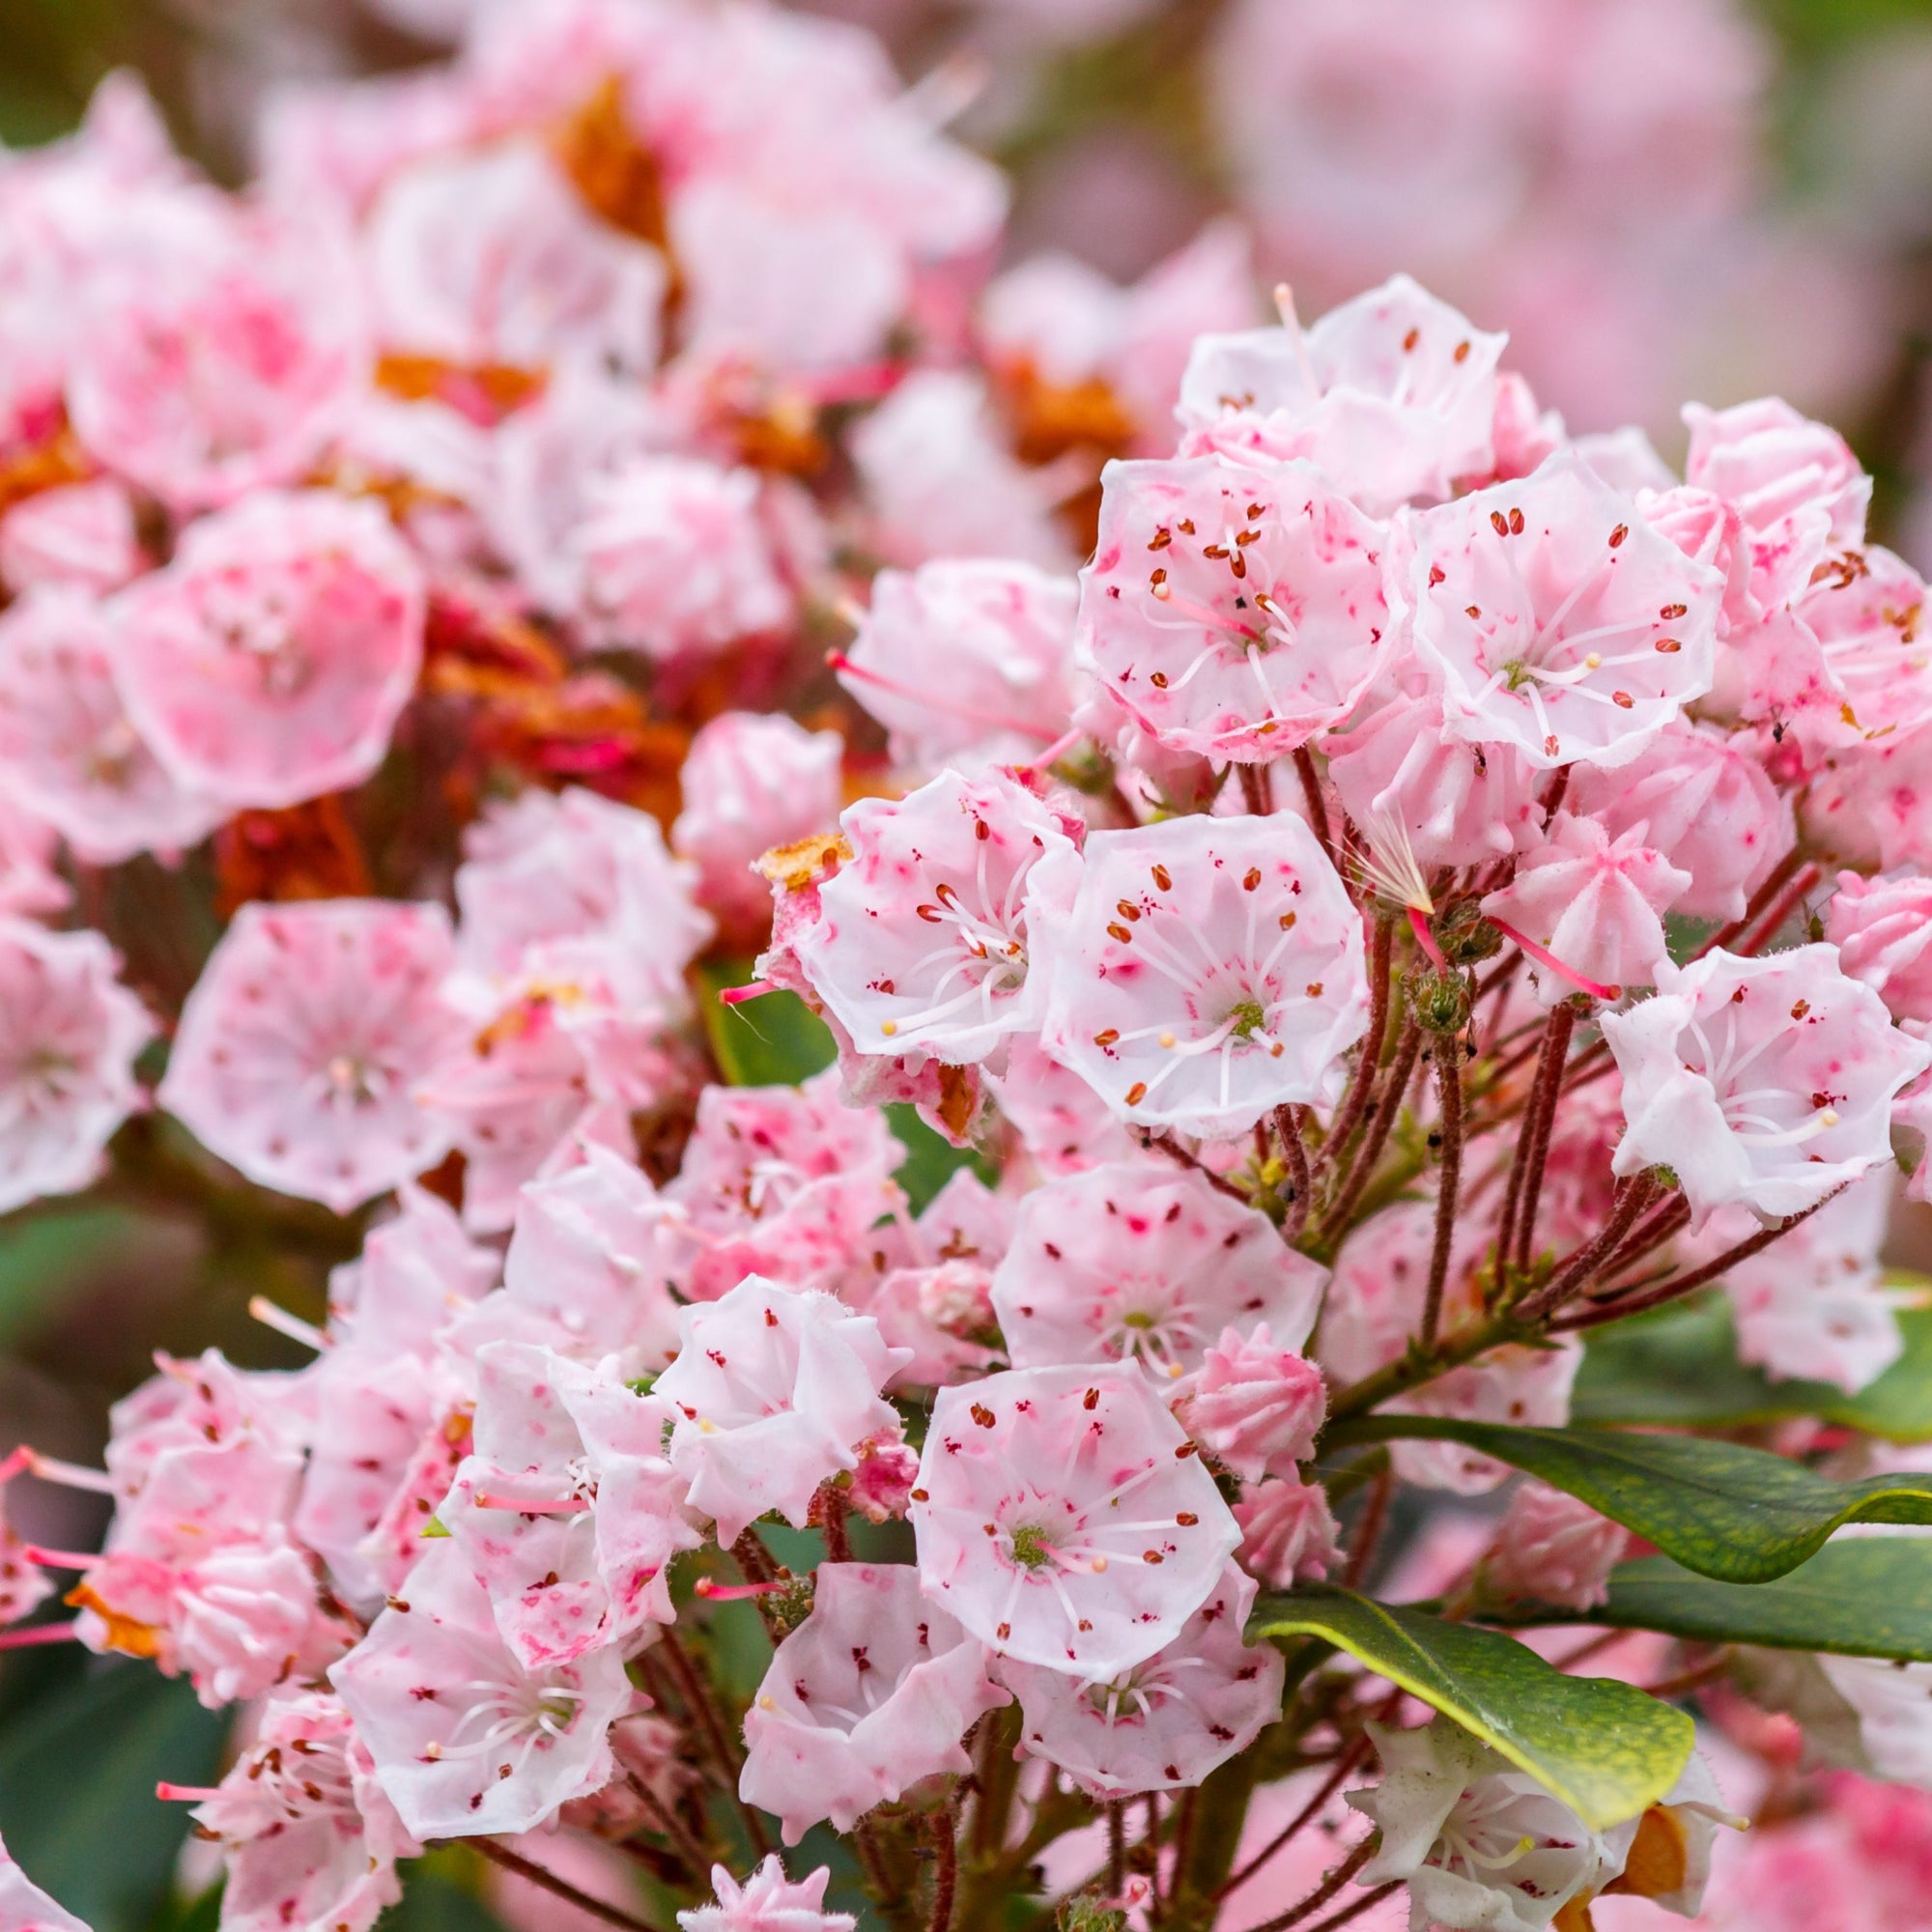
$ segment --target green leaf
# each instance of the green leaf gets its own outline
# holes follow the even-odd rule
[[[56,1311],[71,1294],[99,1277],[116,1262],[133,1256],[142,1246],[143,1218],[125,1208],[89,1204],[38,1211],[0,1221],[0,1348],[15,1343]]]
[[[1310,1635],[1348,1652],[1372,1670],[1443,1713],[1545,1785],[1594,1829],[1605,1830],[1641,1813],[1673,1786],[1690,1754],[1694,1727],[1689,1716],[1617,1681],[1565,1675],[1515,1639],[1488,1630],[1379,1604],[1339,1587],[1312,1584],[1288,1595],[1264,1598],[1249,1625],[1250,1638]]]
[[[1611,1576],[1609,1601],[1576,1619],[1586,1624],[1657,1631],[1689,1639],[1932,1662],[1932,1542],[1915,1537],[1851,1538],[1829,1545],[1804,1566],[1770,1583],[1747,1586],[1700,1577],[1661,1556],[1622,1564]]]
[[[1774,1380],[1738,1360],[1735,1321],[1728,1298],[1719,1294],[1593,1332],[1573,1394],[1572,1420],[1582,1423],[1723,1427],[1757,1425],[1796,1417],[1812,1417],[1905,1444],[1932,1439],[1932,1308],[1907,1308],[1897,1315],[1905,1349],[1899,1360],[1862,1391],[1850,1395],[1831,1384],[1806,1380]],[[1893,1274],[1890,1284],[1905,1287],[1908,1278]]]
[[[733,1086],[796,1085],[834,1063],[836,1049],[830,1031],[797,995],[780,990],[730,1007],[719,1003],[719,991],[750,983],[753,972],[745,962],[725,962],[699,970],[699,1002],[711,1049],[726,1083]]]
[[[1335,1434],[1349,1440],[1450,1439],[1487,1454],[1578,1497],[1698,1574],[1742,1584],[1762,1584],[1800,1566],[1847,1522],[1932,1524],[1932,1475],[1913,1472],[1835,1483],[1790,1460],[1725,1441],[1596,1429],[1530,1429],[1421,1416],[1377,1415],[1344,1425]]]
[[[453,1848],[401,1865],[402,1896],[380,1919],[381,1932],[503,1932],[502,1923],[487,1907],[472,1888],[482,1880],[481,1860]],[[574,1919],[576,1915],[568,1906],[562,1910]]]
[[[154,1795],[156,1782],[209,1783],[217,1772],[225,1719],[201,1708],[186,1681],[165,1679],[150,1664],[117,1660],[91,1666],[58,1690],[37,1699],[12,1720],[0,1748],[0,1835],[33,1880],[99,1932],[133,1932],[147,1924],[171,1892],[176,1857],[190,1825],[185,1805],[160,1804]]]

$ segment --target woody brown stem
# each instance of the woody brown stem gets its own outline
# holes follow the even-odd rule
[[[1434,1238],[1420,1336],[1423,1350],[1432,1350],[1435,1346],[1453,1242],[1460,1186],[1463,1145],[1463,1044],[1460,1037],[1437,1036],[1435,1049],[1440,1103],[1440,1159]]]

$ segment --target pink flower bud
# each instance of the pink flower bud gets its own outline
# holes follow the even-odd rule
[[[1261,1323],[1245,1341],[1235,1327],[1225,1328],[1218,1344],[1208,1349],[1197,1387],[1185,1414],[1194,1437],[1244,1479],[1255,1482],[1269,1474],[1292,1476],[1294,1464],[1310,1455],[1325,1414],[1325,1387],[1319,1369],[1294,1352],[1274,1345],[1267,1323]]]
[[[1250,1500],[1235,1506],[1234,1514],[1244,1537],[1236,1552],[1238,1561],[1261,1580],[1283,1589],[1301,1579],[1325,1577],[1328,1568],[1339,1559],[1338,1530],[1321,1488],[1291,1479],[1268,1481],[1261,1486]]]
[[[1537,1601],[1582,1612],[1605,1601],[1608,1576],[1628,1546],[1628,1532],[1575,1497],[1537,1482],[1528,1482],[1513,1497],[1485,1570],[1490,1585],[1505,1597]]]

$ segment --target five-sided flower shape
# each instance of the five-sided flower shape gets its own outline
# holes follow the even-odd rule
[[[571,1662],[603,1645],[637,1649],[651,1626],[674,1621],[668,1572],[673,1555],[702,1544],[702,1530],[683,1506],[687,1484],[664,1455],[664,1437],[675,1411],[663,1400],[637,1395],[620,1379],[527,1343],[497,1342],[479,1350],[472,1453],[458,1469],[438,1515],[487,1593],[501,1639],[527,1670]]]
[[[856,1932],[857,1921],[852,1915],[823,1910],[823,1902],[831,1872],[823,1866],[800,1883],[787,1882],[779,1855],[773,1852],[741,1886],[724,1866],[714,1866],[711,1875],[715,1902],[677,1913],[677,1922],[683,1932]]]
[[[921,1595],[919,1573],[909,1566],[825,1562],[815,1569],[812,1612],[780,1645],[744,1721],[748,1753],[739,1783],[743,1800],[781,1818],[785,1843],[794,1845],[810,1826],[826,1819],[843,1833],[876,1804],[895,1801],[922,1777],[971,1770],[960,1741],[981,1714],[1009,1701],[1008,1692],[987,1676],[985,1648]]]
[[[1191,1444],[1139,1367],[1124,1365],[1012,1371],[939,1391],[911,1510],[924,1592],[997,1654],[1094,1681],[1114,1678],[1161,1650],[1212,1594],[1239,1537],[1234,1519]]]
[[[680,1313],[680,1351],[652,1391],[671,1406],[676,1420],[668,1444],[669,1463],[688,1485],[689,1507],[714,1519],[720,1543],[728,1548],[754,1519],[774,1508],[803,1529],[818,1484],[856,1465],[861,1442],[896,1425],[899,1417],[879,1393],[911,1351],[886,1347],[872,1319],[852,1313],[827,1293],[794,1292],[753,1274],[717,1301],[687,1306]]]
[[[1189,1617],[1177,1637],[1150,1659],[1105,1681],[1086,1681],[1061,1670],[1005,1660],[999,1671],[1022,1702],[1024,1749],[1064,1769],[1080,1787],[1103,1801],[1162,1789],[1198,1785],[1220,1764],[1248,1747],[1264,1726],[1279,1715],[1285,1667],[1281,1653],[1269,1644],[1246,1645],[1242,1633],[1258,1588],[1253,1577],[1230,1563],[1208,1600]]]
[[[631,1704],[633,1694],[618,1650],[606,1645],[572,1662],[525,1671],[496,1631],[487,1594],[453,1540],[434,1541],[360,1643],[330,1671],[330,1679],[373,1759],[376,1778],[412,1834],[418,1838],[530,1831],[553,1819],[562,1804],[599,1789],[611,1774],[608,1728]]]
[[[1265,1324],[1290,1348],[1305,1343],[1319,1309],[1328,1270],[1285,1245],[1267,1216],[1221,1193],[1200,1173],[1122,1161],[1051,1181],[1023,1197],[1009,1247],[992,1275],[992,1298],[1011,1363],[1016,1369],[1139,1359],[1158,1378],[1176,1380],[1199,1369],[1209,1344],[1231,1326],[1244,1334]]]
[[[854,855],[818,888],[818,919],[795,936],[796,955],[812,986],[865,1053],[893,1056],[921,1050],[955,1065],[984,1060],[1011,1034],[1038,1028],[1044,989],[1030,957],[1046,880],[1065,881],[1078,855],[1062,819],[1026,787],[998,771],[969,781],[948,771],[899,801],[863,800],[843,812],[841,826]],[[1046,899],[1049,914],[1064,894]]]
[[[1362,923],[1339,876],[1305,821],[1285,812],[1265,818],[1194,816],[1090,836],[1072,913],[1048,924],[1042,937],[1051,975],[1042,1035],[1050,1051],[1088,1082],[1116,1114],[1133,1122],[1208,1136],[1244,1132],[1278,1104],[1331,1101],[1339,1092],[1342,1055],[1367,1029],[1368,992]]]
[[[437,1164],[450,1146],[447,1128],[416,1101],[412,1088],[463,1036],[462,1024],[440,994],[453,958],[449,922],[440,907],[378,900],[335,900],[284,906],[251,903],[238,913],[188,1000],[158,1099],[216,1153],[261,1183],[346,1211]]]
[[[1932,1064],[1932,1051],[1895,1027],[1877,993],[1841,972],[1836,948],[1816,943],[1757,959],[1716,950],[1685,968],[1660,962],[1657,996],[1622,1013],[1604,1015],[1603,1028],[1621,1073],[1627,1127],[1612,1163],[1619,1177],[1662,1165],[1676,1173],[1698,1222],[1718,1208],[1741,1202],[1767,1223],[1815,1207],[1838,1187],[1890,1158],[1889,1105],[1902,1087]]]
[[[1382,588],[1382,557],[1389,536],[1307,463],[1255,466],[1208,458],[1116,462],[1105,469],[1097,554],[1082,574],[1079,638],[1080,660],[1106,692],[1164,746],[1220,761],[1263,762],[1290,752],[1349,714],[1388,658],[1393,627]]]
[[[1403,585],[1414,649],[1442,696],[1447,729],[1468,742],[1510,744],[1533,765],[1549,770],[1576,762],[1615,767],[1634,759],[1664,725],[1712,687],[1722,580],[1718,571],[1689,558],[1579,458],[1559,453],[1528,478],[1481,491],[1413,518]]]

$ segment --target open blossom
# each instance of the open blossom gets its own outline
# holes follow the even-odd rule
[[[23,919],[0,917],[0,1213],[46,1195],[73,1192],[96,1179],[110,1136],[142,1102],[132,1065],[155,1032],[143,1004],[117,980],[119,960],[103,937],[90,930],[57,934]]]
[[[1323,1267],[1284,1245],[1267,1216],[1218,1192],[1202,1174],[1113,1162],[1037,1187],[1022,1200],[1008,1251],[993,1274],[990,1296],[1014,1367],[1042,1369],[1082,1361],[1139,1361],[1163,1380],[1200,1371],[1213,1338],[1274,1330],[1288,1347],[1307,1340],[1328,1275]]]
[[[195,1808],[196,1823],[220,1844],[227,1872],[221,1922],[241,1932],[363,1932],[402,1894],[395,1861],[420,1853],[374,1778],[372,1763],[340,1701],[324,1691],[275,1693],[267,1703],[253,1739],[216,1790]]]
[[[658,251],[599,222],[582,204],[548,155],[533,143],[507,143],[492,151],[432,158],[401,173],[384,190],[371,216],[366,250],[381,338],[387,351],[481,372],[496,366],[539,373],[558,361],[609,359],[626,370],[646,370],[655,359],[667,270]]]
[[[434,1542],[360,1642],[328,1674],[373,1761],[376,1779],[411,1833],[417,1838],[533,1830],[554,1816],[561,1804],[602,1787],[611,1772],[608,1729],[634,1696],[615,1648],[598,1648],[574,1662],[526,1672],[496,1633],[486,1593],[453,1542]]]
[[[809,731],[786,715],[731,711],[711,720],[695,735],[681,773],[683,808],[671,830],[671,844],[679,857],[699,867],[699,895],[713,912],[746,919],[766,912],[770,892],[753,870],[760,854],[815,832],[838,814],[843,740],[833,730]]]
[[[1552,1605],[1581,1613],[1605,1601],[1609,1574],[1628,1548],[1630,1533],[1578,1499],[1539,1482],[1526,1481],[1513,1495],[1485,1566],[1485,1582],[1504,1597]]]
[[[919,1049],[956,1064],[985,1059],[1009,1034],[1037,1030],[1046,990],[1033,964],[1032,925],[1064,902],[1077,851],[1060,817],[1023,785],[997,772],[970,781],[949,771],[900,801],[861,800],[839,821],[853,855],[818,888],[818,919],[795,936],[792,950],[814,989],[847,1028],[861,1052],[892,1055]]]
[[[1305,330],[1290,309],[1279,328],[1201,337],[1186,369],[1179,412],[1190,443],[1278,458],[1308,457],[1371,515],[1386,515],[1409,499],[1438,500],[1448,496],[1457,478],[1484,475],[1492,469],[1497,363],[1506,338],[1477,330],[1462,315],[1400,273],[1382,286],[1332,310]]]
[[[158,1099],[212,1150],[264,1184],[323,1202],[341,1213],[434,1166],[447,1150],[447,1131],[417,1102],[412,1086],[460,1035],[460,1023],[440,996],[452,957],[449,925],[440,908],[375,900],[338,900],[290,906],[248,905],[240,911],[188,1002]]]
[[[188,527],[170,566],[135,582],[110,606],[118,635],[116,671],[129,717],[177,781],[232,807],[283,807],[358,782],[374,772],[415,680],[422,650],[424,593],[419,568],[377,505],[320,492],[257,495]]]
[[[1049,1051],[1088,1081],[1116,1114],[1131,1122],[1205,1135],[1241,1133],[1278,1104],[1330,1102],[1340,1091],[1341,1057],[1367,1026],[1367,977],[1361,922],[1333,867],[1303,819],[1282,813],[1268,818],[1181,817],[1135,830],[1092,834],[1071,916],[1056,919],[1043,933],[1051,980],[1043,1033]]]
[[[781,579],[758,511],[759,482],[750,469],[725,470],[698,459],[667,455],[636,458],[592,483],[569,543],[582,563],[581,623],[588,640],[601,647],[634,649],[659,662],[708,651],[781,628],[792,614],[792,597]]]
[[[973,777],[988,764],[1030,757],[1062,733],[1071,706],[1070,676],[1077,591],[1072,581],[1025,562],[975,557],[929,560],[911,571],[882,570],[873,581],[869,606],[860,617],[839,676],[855,699],[889,729],[895,760],[923,772],[951,768]]]
[[[67,1911],[32,1882],[0,1842],[0,1924],[9,1932],[91,1932],[85,1922]]]
[[[1634,506],[1575,456],[1558,454],[1526,479],[1484,490],[1416,517],[1403,571],[1415,650],[1441,694],[1448,729],[1472,743],[1506,743],[1540,769],[1580,762],[1614,768],[1635,759],[1660,730],[1712,686],[1721,581],[1714,570],[1693,562],[1645,522]]]
[[[167,852],[193,846],[228,813],[222,806],[184,786],[165,769],[130,722],[115,681],[115,636],[97,603],[77,588],[47,588],[28,593],[0,614],[0,787],[57,829],[77,857],[92,865],[115,865],[143,850]]]
[[[668,1569],[673,1556],[701,1543],[701,1530],[682,1507],[686,1484],[664,1456],[664,1436],[675,1413],[666,1401],[638,1396],[616,1377],[526,1343],[499,1342],[479,1349],[471,1454],[458,1469],[438,1515],[488,1595],[498,1634],[526,1669],[572,1662],[606,1644],[627,1651],[642,1642],[651,1625],[672,1622]]]
[[[676,1421],[668,1445],[671,1465],[688,1486],[689,1507],[716,1520],[720,1543],[728,1547],[755,1518],[774,1508],[803,1529],[818,1484],[857,1464],[859,1444],[897,1423],[896,1413],[878,1394],[908,1353],[886,1346],[871,1319],[850,1313],[827,1294],[795,1293],[753,1274],[715,1302],[697,1304],[681,1311],[679,1356],[658,1379],[653,1393],[670,1405]]]
[[[823,1866],[796,1885],[786,1880],[779,1855],[772,1853],[742,1886],[722,1866],[713,1866],[711,1876],[715,1902],[676,1914],[681,1932],[856,1932],[857,1921],[852,1915],[823,1910],[823,1899],[832,1874]]]
[[[1932,1051],[1894,1027],[1876,993],[1842,974],[1833,946],[1810,945],[1761,958],[1743,958],[1718,949],[1682,970],[1661,961],[1657,996],[1623,1013],[1604,1015],[1603,1028],[1622,1075],[1628,1128],[1614,1158],[1620,1177],[1661,1164],[1676,1172],[1697,1220],[1735,1201],[1767,1221],[1813,1208],[1837,1187],[1889,1159],[1889,1102],[1907,1083],[1932,1064]]]
[[[1191,1434],[1224,1464],[1251,1483],[1267,1475],[1293,1476],[1295,1465],[1310,1457],[1326,1413],[1326,1390],[1320,1371],[1273,1334],[1271,1323],[1264,1321],[1245,1335],[1236,1325],[1224,1329],[1218,1341],[1208,1349],[1183,1414]]]
[[[816,1568],[811,1614],[780,1644],[745,1719],[747,1756],[739,1786],[742,1799],[781,1818],[785,1842],[794,1845],[811,1825],[826,1819],[843,1833],[876,1804],[894,1802],[923,1777],[971,1769],[960,1741],[980,1716],[1009,1699],[987,1674],[985,1650],[947,1614],[922,1600],[918,1571],[910,1567],[826,1562]]]
[[[1272,1644],[1246,1645],[1242,1633],[1257,1591],[1254,1579],[1230,1564],[1216,1588],[1168,1645],[1141,1663],[1106,1681],[1088,1682],[1060,1670],[1005,1660],[1000,1674],[1021,1699],[1023,1747],[1066,1772],[1084,1790],[1102,1800],[1200,1784],[1217,1766],[1245,1748],[1280,1710],[1285,1661]]]
[[[1565,813],[1552,822],[1546,842],[1521,859],[1512,882],[1480,901],[1485,916],[1535,941],[1576,978],[1613,987],[1650,983],[1657,963],[1667,955],[1662,915],[1690,886],[1690,875],[1648,847],[1636,827],[1613,839],[1598,820]],[[1551,1006],[1574,990],[1574,982],[1547,969],[1538,976],[1538,999]]]
[[[924,1592],[999,1655],[1091,1680],[1114,1677],[1161,1650],[1208,1597],[1238,1538],[1235,1521],[1193,1448],[1138,1368],[1120,1366],[1017,1370],[938,1393],[911,1512]]]

